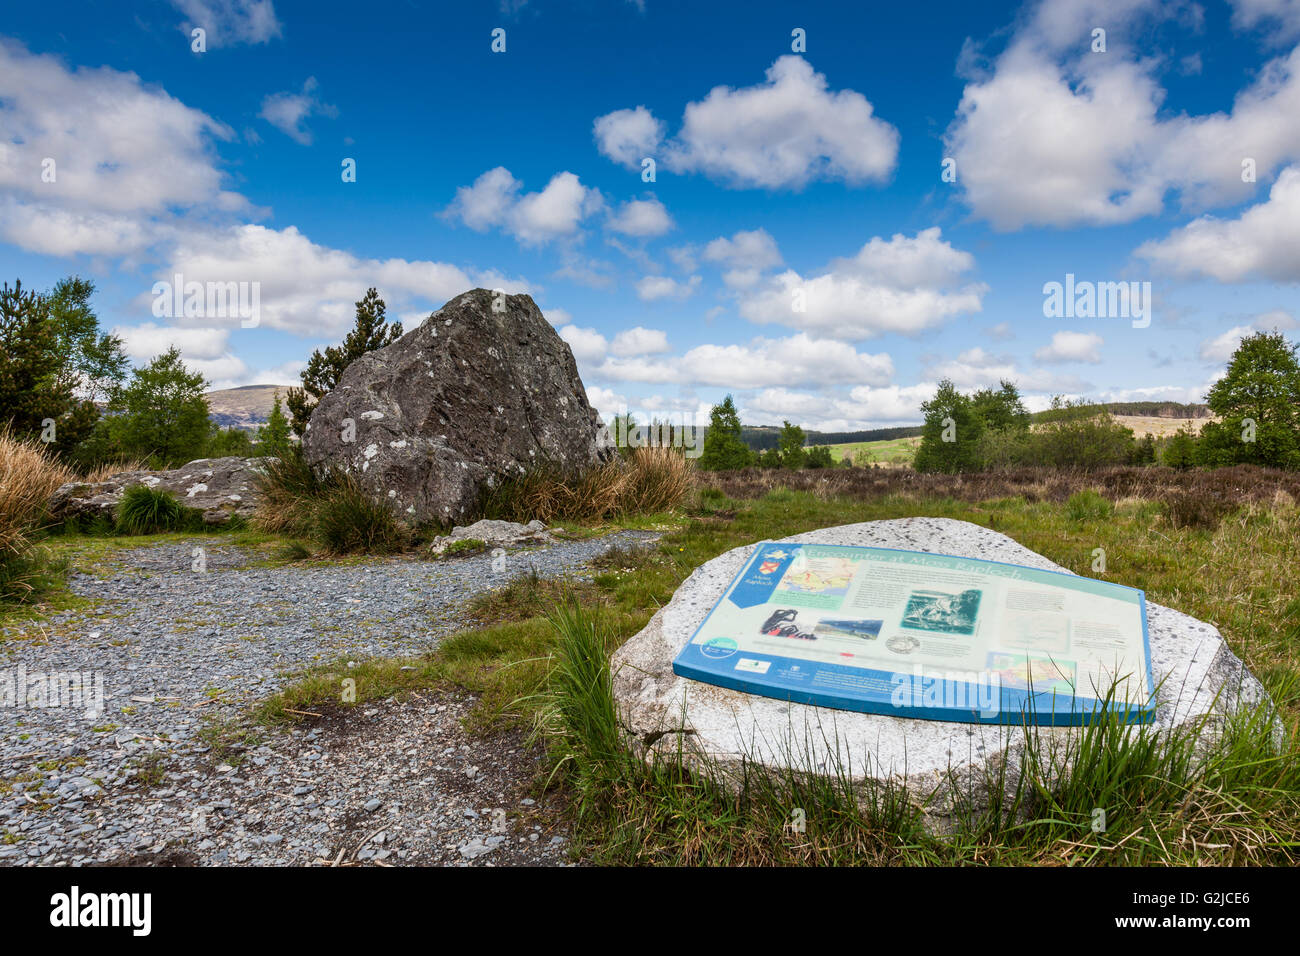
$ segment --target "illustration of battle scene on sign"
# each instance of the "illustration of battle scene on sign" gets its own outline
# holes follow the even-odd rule
[[[821,637],[853,638],[863,640],[874,640],[879,636],[883,620],[858,620],[818,619],[810,614],[801,620],[798,610],[777,608],[773,611],[760,628],[761,633],[768,636],[784,637],[805,640],[816,640]]]
[[[967,589],[958,594],[929,590],[916,590],[910,595],[901,621],[901,626],[914,629],[973,636],[982,594],[979,589]]]

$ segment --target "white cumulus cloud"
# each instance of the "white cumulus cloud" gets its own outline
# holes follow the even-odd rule
[[[645,106],[639,106],[634,109],[621,109],[597,118],[593,125],[594,137],[600,152],[621,165],[639,169],[644,158],[654,155],[664,136],[664,126]]]
[[[257,282],[260,296],[260,327],[276,328],[299,335],[335,337],[353,324],[356,303],[370,285],[377,286],[393,314],[406,311],[409,304],[419,303],[432,309],[472,287],[504,288],[509,293],[528,291],[527,283],[493,274],[470,274],[456,266],[435,261],[367,258],[315,243],[294,227],[279,230],[247,224],[222,230],[194,231],[178,236],[166,268],[157,270],[156,279],[170,281],[179,272],[186,282]],[[140,304],[148,305],[148,294],[143,294]],[[239,323],[239,318],[230,318],[228,324]]]
[[[1289,162],[1300,158],[1300,48],[1267,63],[1237,94],[1230,110],[1197,115],[1161,113],[1166,93],[1155,72],[1163,62],[1145,47],[1125,47],[1122,40],[1145,22],[1180,15],[1181,7],[1142,0],[1104,5],[1050,0],[1033,9],[988,71],[973,71],[945,138],[947,154],[956,161],[957,182],[975,213],[1003,231],[1037,224],[1059,227],[1123,223],[1162,212],[1168,194],[1177,194],[1183,206],[1195,210],[1244,201],[1254,196],[1255,181],[1243,182],[1242,160],[1249,157],[1261,182]],[[1090,29],[1103,23],[1109,28],[1106,53],[1090,52]]]
[[[1049,363],[1084,362],[1097,364],[1102,360],[1098,350],[1104,342],[1102,336],[1092,333],[1085,333],[1069,331],[1058,331],[1053,336],[1050,344],[1035,351],[1034,356],[1036,360]]]
[[[213,142],[233,139],[233,130],[201,111],[188,107],[159,88],[146,86],[136,74],[106,68],[69,70],[55,56],[31,54],[14,42],[0,38],[0,127],[4,132],[0,152],[0,187],[13,196],[40,203],[41,208],[73,209],[80,213],[158,214],[175,207],[209,206],[238,209],[246,205],[243,198],[222,189],[223,174],[217,165]],[[54,182],[46,182],[41,173],[50,168]]]
[[[444,215],[457,219],[477,231],[499,226],[525,244],[538,244],[576,234],[583,219],[603,207],[603,199],[598,190],[583,186],[577,175],[567,171],[556,173],[540,192],[521,194],[522,185],[505,167],[497,167],[479,176],[472,185],[459,188],[451,205],[445,210]]]
[[[701,100],[687,104],[678,134],[661,144],[665,127],[644,107],[607,114],[595,120],[596,143],[604,155],[626,166],[638,166],[643,156],[661,152],[664,165],[675,172],[698,172],[730,186],[740,188],[799,189],[815,180],[832,180],[855,184],[886,179],[895,167],[900,137],[895,127],[874,115],[874,106],[861,94],[852,90],[831,91],[825,76],[816,72],[804,57],[789,55],[778,58],[766,72],[765,82],[744,88],[716,87]]]
[[[598,363],[605,357],[608,347],[608,340],[594,328],[583,328],[571,323],[561,327],[558,331],[560,336],[570,347],[576,361],[587,363]]]
[[[623,203],[611,215],[607,223],[607,228],[621,234],[636,237],[654,237],[662,235],[671,230],[674,224],[667,210],[657,198],[652,197],[645,199],[634,199]]]
[[[671,351],[665,331],[637,326],[620,332],[615,337],[609,349],[616,356],[625,357],[635,355],[658,354]]]
[[[1218,219],[1211,216],[1203,216],[1172,232],[1164,239],[1144,243],[1134,253],[1178,275],[1205,275],[1226,283],[1262,278],[1282,282],[1300,282],[1300,166],[1290,166],[1281,173],[1271,188],[1268,200],[1249,208],[1236,219]]]
[[[275,13],[273,0],[171,0],[173,6],[184,15],[183,30],[188,34],[195,28],[202,28],[206,34],[206,46],[211,49],[237,44],[261,44],[282,36],[282,27]]]
[[[635,284],[638,298],[647,302],[668,299],[681,301],[690,296],[703,280],[697,275],[684,282],[665,276],[645,276]]]
[[[893,376],[894,368],[890,355],[862,353],[849,344],[800,333],[783,339],[758,338],[747,344],[707,344],[694,347],[681,355],[655,359],[641,357],[609,358],[591,372],[603,381],[663,383],[743,389],[783,385],[816,384],[853,384],[886,385]]]
[[[310,145],[314,137],[305,124],[312,115],[337,116],[336,108],[320,100],[316,93],[318,83],[314,77],[308,77],[300,92],[281,92],[269,95],[264,98],[259,116],[302,145]]]
[[[858,341],[891,332],[914,335],[941,324],[955,315],[980,311],[986,285],[963,281],[964,274],[974,268],[974,257],[943,240],[938,226],[909,237],[898,233],[888,240],[875,236],[852,257],[835,260],[826,268],[805,276],[790,269],[765,281],[758,289],[741,295],[740,314],[757,323],[786,325],[843,340]]]

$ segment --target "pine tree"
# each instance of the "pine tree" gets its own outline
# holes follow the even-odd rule
[[[1184,426],[1168,439],[1161,456],[1161,461],[1165,466],[1181,470],[1189,469],[1195,464],[1197,437],[1187,426]]]
[[[282,405],[278,390],[274,392],[273,405],[266,423],[257,429],[258,452],[261,456],[283,458],[290,452],[290,424],[283,412]]]
[[[9,425],[20,437],[45,437],[47,419],[55,422],[50,450],[67,457],[90,435],[100,415],[96,402],[124,379],[129,365],[119,338],[99,332],[98,319],[89,303],[96,287],[89,281],[72,276],[59,281],[51,293],[24,292],[19,281],[12,290],[7,284],[0,291],[0,425]]]
[[[698,462],[699,467],[708,470],[726,470],[746,467],[752,463],[753,455],[741,436],[741,424],[732,396],[727,395],[722,403],[713,406],[710,415],[710,424],[704,440],[704,448]]]
[[[19,280],[12,289],[7,283],[0,290],[0,426],[9,426],[20,438],[33,438],[40,435],[44,418],[57,419],[67,408],[72,399],[71,391],[59,384],[59,375],[62,365],[57,349],[57,330],[51,318],[48,298],[23,288]]]
[[[356,303],[356,321],[353,329],[344,340],[341,346],[329,346],[323,353],[319,350],[314,351],[301,375],[302,387],[289,389],[286,403],[291,413],[293,432],[300,437],[304,434],[312,412],[321,398],[336,387],[344,371],[353,361],[366,353],[390,345],[404,333],[400,322],[386,323],[386,303],[372,286],[367,292],[364,298]]]

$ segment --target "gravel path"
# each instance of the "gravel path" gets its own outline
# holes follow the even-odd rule
[[[459,727],[473,700],[468,695],[430,694],[368,706],[360,713],[271,734],[238,765],[216,764],[197,735],[208,719],[234,718],[307,666],[340,660],[428,653],[442,637],[468,626],[461,609],[466,598],[534,567],[542,576],[584,575],[586,563],[609,548],[652,541],[654,534],[626,531],[594,539],[570,540],[506,555],[504,570],[488,555],[434,563],[408,558],[369,559],[330,565],[250,567],[260,556],[209,538],[117,552],[111,577],[76,574],[69,586],[96,605],[0,634],[0,683],[41,673],[92,672],[102,676],[103,712],[94,715],[81,706],[0,707],[0,865],[97,863],[298,864],[566,863],[565,835],[548,829],[548,815],[522,791],[536,764],[519,739],[471,739]],[[196,572],[194,548],[202,546],[206,571]]]

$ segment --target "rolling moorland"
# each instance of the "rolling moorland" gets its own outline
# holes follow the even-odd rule
[[[6,713],[0,744],[0,862],[13,865],[119,863],[360,865],[505,863],[1294,864],[1300,839],[1300,587],[1292,570],[1300,559],[1300,360],[1280,333],[1247,336],[1208,395],[1209,411],[1168,435],[1139,437],[1108,409],[1061,400],[1031,416],[1012,382],[966,395],[945,380],[924,404],[919,436],[873,436],[888,443],[917,442],[910,462],[840,461],[788,421],[765,449],[748,445],[731,396],[714,406],[698,460],[668,446],[595,453],[595,421],[565,349],[528,296],[509,297],[511,325],[547,336],[548,362],[505,362],[511,377],[549,367],[571,394],[562,419],[551,389],[499,380],[493,400],[551,402],[517,409],[515,421],[577,421],[573,447],[593,455],[578,468],[541,462],[484,485],[460,519],[519,523],[452,529],[411,488],[382,484],[426,507],[427,520],[404,520],[363,481],[366,468],[317,468],[309,454],[359,455],[377,471],[386,458],[364,435],[333,450],[334,429],[312,429],[297,443],[278,404],[255,434],[215,427],[202,381],[170,350],[114,387],[107,415],[51,377],[51,396],[86,416],[79,444],[40,441],[41,405],[18,406],[24,430],[0,436],[0,651],[9,670],[100,674],[102,707],[21,707]],[[863,797],[835,773],[759,774],[734,790],[679,755],[647,764],[626,746],[612,690],[609,655],[644,628],[697,567],[735,547],[836,525],[907,517],[954,518],[1000,532],[1065,569],[1144,589],[1149,600],[1213,625],[1269,696],[1221,721],[1206,743],[1195,726],[1160,734],[1097,719],[1077,735],[1074,771],[1062,778],[1028,727],[1007,728],[1032,757],[1008,785],[1011,807],[958,810],[942,837],[930,831],[916,802],[888,784]],[[332,352],[340,366],[308,412],[313,423],[391,400],[403,362],[427,379],[431,322],[405,338],[385,333],[375,290],[357,304],[356,353]],[[192,450],[219,450],[234,436],[252,478],[227,498],[236,510],[189,507],[216,467],[188,463]],[[442,334],[501,343],[488,290],[471,290],[446,304]],[[113,483],[123,447],[172,470]],[[42,322],[49,301],[13,292],[14,314]],[[55,513],[54,502],[79,501],[78,489],[105,490],[102,506]],[[468,382],[453,363],[445,373],[459,399],[488,380]],[[436,423],[479,441],[475,417]],[[437,392],[423,382],[404,398],[409,408]],[[178,494],[148,479],[179,472]],[[790,807],[805,811],[807,829],[790,829]],[[90,290],[65,283],[53,305]],[[1111,823],[1093,829],[1099,805]]]
[[[6,394],[14,413],[0,450],[0,673],[90,675],[103,696],[91,708],[33,705],[7,710],[0,745],[0,862],[7,864],[582,864],[1294,864],[1299,841],[1300,595],[1292,569],[1300,558],[1300,359],[1281,332],[1244,337],[1203,407],[1168,409],[1174,433],[1140,436],[1117,418],[1161,410],[1064,401],[1030,415],[1013,383],[968,394],[940,381],[917,429],[811,435],[794,423],[746,432],[730,395],[713,407],[698,459],[673,446],[603,448],[571,354],[527,294],[495,310],[490,290],[467,290],[407,336],[386,323],[376,289],[356,303],[356,327],[340,348],[313,355],[302,383],[253,430],[217,424],[202,380],[170,349],[131,373],[87,310],[93,285],[70,278],[45,295],[0,289],[10,322],[34,329],[2,362],[42,372],[43,394]],[[958,519],[1002,533],[1069,571],[1120,582],[1216,628],[1270,695],[1223,720],[1203,742],[1198,725],[1157,732],[1095,720],[1076,736],[1074,770],[1063,778],[1028,727],[1005,730],[1027,753],[1003,807],[956,809],[943,836],[929,830],[920,805],[887,783],[864,796],[837,773],[762,774],[734,789],[678,754],[645,763],[626,745],[612,688],[610,655],[648,624],[698,566],[738,546],[841,524],[919,517]],[[901,460],[881,466],[866,448],[847,461],[809,440],[879,441]],[[486,346],[524,349],[467,378],[452,355]],[[437,431],[415,470],[391,423]],[[521,427],[484,442],[484,409],[510,406]],[[73,386],[87,363],[106,385],[104,408]],[[248,388],[218,414],[252,417],[265,394]],[[42,440],[43,416],[61,406],[66,427]],[[561,468],[545,455],[559,448],[581,463]],[[792,805],[806,813],[806,830],[789,830]],[[1092,829],[1095,808],[1105,806],[1109,829]]]
[[[546,515],[559,545],[510,550],[504,564],[473,544],[433,560],[412,540],[338,554],[304,527],[267,520],[212,531],[152,528],[144,536],[106,528],[54,532],[42,542],[68,582],[0,616],[0,644],[9,658],[39,663],[50,648],[80,646],[90,662],[115,649],[127,668],[137,653],[166,644],[192,669],[136,681],[74,745],[50,754],[40,714],[12,729],[1,787],[25,806],[1,820],[4,862],[348,863],[859,863],[1291,864],[1300,827],[1300,773],[1292,740],[1300,710],[1300,591],[1290,569],[1300,557],[1300,480],[1296,473],[1247,467],[1202,471],[1117,467],[1094,473],[1034,470],[973,475],[920,474],[909,468],[709,472],[631,465],[663,486],[658,503],[594,513],[538,484],[494,506],[503,517],[558,501]],[[1145,589],[1150,598],[1214,623],[1270,691],[1286,723],[1288,744],[1279,752],[1246,726],[1221,755],[1195,769],[1155,748],[1100,736],[1098,760],[1063,788],[1025,780],[1025,809],[1035,827],[987,816],[966,821],[954,838],[936,839],[892,796],[865,810],[831,785],[781,780],[738,798],[681,769],[628,764],[599,728],[609,705],[571,668],[594,652],[600,660],[643,625],[693,568],[733,546],[829,525],[917,515],[955,517],[1001,531],[1071,570],[1090,575],[1098,546],[1111,557],[1106,577]],[[392,766],[389,754],[419,738],[446,740],[443,757]],[[118,822],[147,811],[150,825],[83,831],[91,811]],[[1088,814],[1102,792],[1112,811],[1110,832],[1091,833]],[[214,810],[203,834],[192,831],[189,793]],[[808,835],[795,838],[787,826],[789,805],[808,807]],[[205,574],[192,573],[195,547],[208,555]],[[213,659],[193,671],[198,646]],[[366,843],[382,827],[384,843]]]

